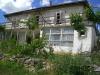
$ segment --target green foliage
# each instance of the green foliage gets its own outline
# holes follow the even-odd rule
[[[4,25],[0,25],[0,31],[4,31],[5,30],[5,26]]]
[[[91,56],[91,57],[93,64],[95,64],[99,66],[100,66],[100,51],[98,52],[96,52],[96,51],[92,53]]]
[[[89,21],[93,21],[95,24],[96,20],[96,17],[94,13],[90,7],[86,7],[85,9],[85,13],[87,18]]]
[[[0,41],[0,52],[5,53],[3,54],[14,55],[19,54],[22,48],[23,47],[19,44],[17,43],[19,42],[15,42],[17,41],[13,39],[11,40],[6,40]]]
[[[96,23],[99,23],[100,25],[100,11],[95,13],[96,17]]]
[[[26,70],[25,69],[23,65],[13,62],[7,61],[0,61],[0,75],[33,75]]]
[[[82,16],[81,16],[78,14],[73,14],[70,16],[71,22],[72,27],[80,33],[80,35],[85,33],[86,32],[86,28],[83,22],[83,20]]]
[[[98,11],[94,13],[94,12],[90,7],[86,7],[85,9],[85,13],[88,20],[93,22],[96,23],[100,23],[100,12]]]
[[[27,22],[26,21],[26,25],[30,28],[29,29],[33,30],[39,27],[38,23],[35,16],[34,17],[34,13],[33,16],[29,18]]]
[[[23,50],[22,48],[21,54],[30,56],[34,57],[43,58],[48,58],[49,54],[49,51],[48,53],[46,49],[47,47],[47,41],[46,43],[45,38],[37,38],[39,39],[35,38],[37,39],[33,39],[31,43],[29,44],[24,45]]]
[[[88,60],[86,60],[86,57],[79,55],[74,55],[74,56],[70,54],[66,55],[60,56],[57,56],[53,61],[55,65],[54,66],[54,72],[55,74],[53,75],[92,75],[93,73],[93,68],[91,66],[91,62]]]

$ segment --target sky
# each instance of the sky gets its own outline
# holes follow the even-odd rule
[[[53,1],[51,2],[55,5],[56,4],[66,3],[67,1],[67,3],[75,1],[79,1],[78,0],[0,0],[0,23],[1,23],[6,21],[3,15],[9,13],[17,12],[20,11],[25,10],[34,9],[39,7],[48,6],[50,5],[50,1]],[[96,10],[99,10],[100,8],[100,0],[88,0],[88,2],[89,2],[91,6],[96,8]]]

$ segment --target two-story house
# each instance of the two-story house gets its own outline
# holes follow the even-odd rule
[[[71,52],[76,52],[83,51],[81,52],[88,51],[90,52],[93,48],[95,44],[95,40],[96,36],[95,29],[92,22],[86,21],[86,26],[87,30],[85,34],[81,36],[79,36],[79,33],[75,30],[72,28],[70,21],[70,18],[69,18],[72,13],[77,13],[81,15],[85,16],[84,14],[84,10],[87,5],[88,7],[88,4],[86,0],[80,0],[80,1],[69,3],[65,3],[56,5],[52,5],[52,4],[49,6],[33,9],[17,12],[7,14],[4,16],[8,19],[9,23],[6,24],[6,29],[8,30],[12,30],[14,31],[14,35],[16,34],[17,39],[20,41],[24,42],[27,38],[26,36],[27,32],[27,26],[24,24],[17,24],[17,21],[22,20],[20,21],[27,20],[31,15],[32,17],[32,13],[35,13],[35,15],[38,21],[39,21],[39,25],[42,26],[46,26],[40,30],[40,36],[42,36],[42,34],[45,34],[47,37],[48,44],[52,46],[53,47],[55,52],[59,52],[61,51],[66,52],[73,51]]]

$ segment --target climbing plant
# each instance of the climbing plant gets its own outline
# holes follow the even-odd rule
[[[86,18],[90,21],[94,22],[95,24],[96,20],[96,17],[94,13],[90,7],[86,7],[85,10]]]
[[[71,19],[71,23],[72,27],[80,33],[80,35],[81,35],[85,34],[86,30],[86,28],[83,22],[83,19],[81,15],[80,17],[80,15],[76,13],[77,14],[71,14],[70,19]]]

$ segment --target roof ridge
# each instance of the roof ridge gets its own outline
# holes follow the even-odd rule
[[[69,3],[57,4],[54,5],[54,4],[51,6],[44,6],[36,8],[25,10],[16,12],[4,14],[6,15],[3,16],[7,17],[7,16],[19,13],[26,12],[34,10],[38,10],[46,8],[54,7],[64,5],[74,4],[79,3],[87,3],[89,1],[85,0],[79,0],[75,2],[75,1]]]

